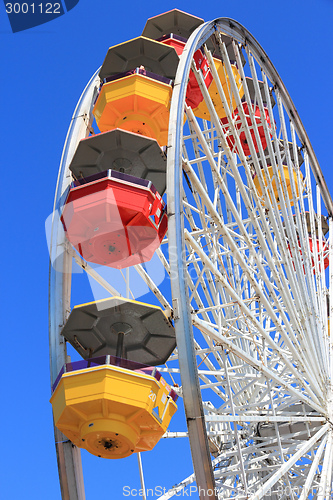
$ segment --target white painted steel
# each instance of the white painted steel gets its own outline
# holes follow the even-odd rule
[[[271,490],[271,498],[306,498],[315,487],[329,496],[331,482],[333,406],[333,320],[328,329],[328,317],[333,315],[333,204],[318,163],[296,110],[276,70],[261,47],[247,30],[231,19],[219,19],[202,25],[192,34],[181,57],[175,81],[170,113],[167,178],[168,234],[155,256],[164,268],[166,277],[161,284],[152,267],[140,264],[120,273],[126,284],[125,296],[137,298],[131,287],[133,272],[149,291],[152,302],[160,304],[176,326],[177,348],[161,371],[183,400],[188,429],[172,429],[163,436],[176,452],[180,442],[189,439],[195,473],[170,488],[160,498],[165,499],[182,495],[194,484],[200,489],[200,499],[261,498]],[[106,295],[120,295],[120,281],[110,279],[101,267],[98,271],[78,256],[65,239],[59,219],[54,217],[51,252],[57,258],[58,273],[50,266],[50,343],[52,384],[66,358],[66,347],[59,333],[76,299],[70,296],[71,284],[70,271],[73,258],[93,282],[104,289]],[[91,107],[98,82],[95,74],[78,104],[66,141],[58,181],[55,210],[71,178],[68,166],[80,138],[85,137],[91,127]],[[84,499],[84,492],[79,451],[56,431],[62,499]],[[186,88],[190,69],[196,77],[210,115],[210,121],[200,119],[185,102]],[[193,61],[193,53],[206,42],[204,48],[219,95],[212,97]],[[231,38],[251,121],[245,114],[222,34]],[[223,63],[230,87],[222,85],[214,63],[210,36]],[[251,75],[260,116],[258,125],[252,108],[250,90],[245,81]],[[221,122],[216,109],[217,100],[223,104],[229,128]],[[235,122],[231,94],[238,109],[241,129]],[[330,231],[324,236],[322,215],[329,217]],[[240,140],[242,131],[251,154],[245,155]],[[318,244],[318,252],[311,252],[309,237]],[[261,118],[265,111],[265,101],[271,125]],[[330,270],[325,272],[322,263],[329,256]],[[276,185],[268,181],[270,163]],[[140,477],[144,485],[141,458],[138,454]],[[262,146],[259,126],[264,135],[267,147]],[[288,189],[285,171],[291,179]],[[229,142],[230,133],[234,138],[234,146]],[[317,471],[323,471],[319,481]],[[158,446],[150,453],[158,453]]]
[[[51,258],[49,276],[49,330],[51,385],[53,385],[59,372],[66,361],[66,346],[63,338],[60,334],[61,330],[67,319],[70,311],[72,258],[70,253],[66,251],[68,244],[60,221],[58,212],[61,196],[71,181],[68,167],[76,148],[78,141],[87,136],[91,121],[91,108],[99,83],[98,70],[88,83],[81,96],[75,109],[67,135],[61,159],[53,208],[50,251]],[[63,500],[84,500],[85,496],[80,452],[58,429],[54,427],[60,484],[62,497]]]
[[[146,491],[144,477],[142,464],[141,453],[137,453],[138,464],[139,470],[141,487],[142,495],[143,500],[146,500]]]
[[[201,25],[192,35],[181,57],[171,108],[168,155],[168,181],[169,239],[171,278],[173,302],[178,307],[175,320],[182,387],[195,471],[200,470],[200,462],[207,459],[206,451],[197,452],[197,437],[200,427],[195,428],[193,421],[200,422],[204,411],[211,449],[217,454],[214,472],[218,498],[262,498],[272,487],[272,498],[298,498],[317,452],[318,442],[332,424],[332,339],[327,336],[326,298],[332,296],[332,269],[330,273],[331,286],[322,264],[328,255],[329,239],[323,237],[321,214],[333,217],[332,201],[315,156],[296,110],[276,70],[256,40],[238,23],[226,18]],[[229,91],[220,82],[208,44],[204,48],[218,92],[214,99],[207,90],[203,76],[192,61],[193,52],[211,37],[215,38],[230,82]],[[196,77],[210,115],[210,122],[199,119],[185,102],[186,84],[190,68]],[[227,51],[220,34],[231,36],[251,120],[245,115]],[[260,119],[266,142],[262,145],[245,76],[252,76],[260,116],[265,112],[260,86],[263,90],[272,127]],[[216,99],[222,102],[229,124],[229,132],[234,138],[234,148],[228,141],[227,131],[216,111]],[[326,474],[321,486],[328,491],[327,471],[332,450],[327,451],[323,463],[321,447],[318,457],[318,466]],[[239,132],[234,122],[230,91],[237,104],[241,127]],[[244,155],[240,141],[240,130],[245,134],[251,156]],[[203,401],[203,408],[193,405],[198,396],[198,382]],[[276,185],[264,181],[270,177],[267,165],[271,165]],[[318,245],[318,252],[311,252],[310,239]],[[255,173],[262,193],[257,190],[253,179]],[[311,489],[316,482],[314,475],[306,488]],[[213,436],[217,425],[224,425],[217,434],[218,438]],[[241,51],[247,62],[243,68]],[[183,128],[183,112],[188,119]],[[284,174],[287,170],[290,180],[289,185]],[[194,341],[190,342],[191,332],[192,322]],[[184,483],[174,488],[175,495]],[[202,479],[197,475],[197,485]]]
[[[259,500],[264,497],[285,473],[290,470],[290,466],[295,464],[299,459],[303,457],[306,453],[324,434],[329,428],[329,424],[325,424],[308,442],[304,443],[302,447],[286,462],[281,467],[259,490],[257,493],[251,496],[251,500]]]
[[[325,437],[322,441],[318,449],[314,460],[312,464],[307,477],[302,491],[300,496],[300,500],[306,500],[308,497],[314,476],[315,476],[318,466],[320,460],[327,441],[327,436],[325,436]]]

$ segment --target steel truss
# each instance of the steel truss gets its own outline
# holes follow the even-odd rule
[[[169,279],[160,287],[144,265],[135,266],[135,271],[174,321],[178,347],[161,371],[178,384],[177,392],[183,398],[188,430],[170,431],[164,436],[177,448],[178,439],[190,440],[194,473],[168,490],[160,499],[170,498],[196,482],[201,499],[307,498],[328,499],[332,493],[333,434],[333,327],[329,320],[333,313],[333,243],[333,204],[316,158],[296,110],[276,70],[261,47],[244,27],[228,18],[202,24],[191,36],[180,59],[171,105],[169,126],[167,192],[169,227],[167,237],[156,253]],[[91,107],[99,82],[95,75],[88,85],[75,111],[64,150],[56,196],[51,260],[58,263],[50,269],[50,330],[51,378],[53,382],[66,358],[66,347],[59,333],[70,312],[71,265],[73,257],[79,266],[110,295],[119,295],[117,282],[108,282],[102,270],[85,263],[67,243],[56,215],[61,196],[70,181],[68,166],[79,140],[88,134],[91,124]],[[79,452],[56,430],[58,460],[63,499],[84,499],[84,491]],[[228,127],[221,123],[216,107],[193,60],[193,54],[201,45],[204,49],[228,122]],[[195,73],[210,115],[209,121],[196,118],[192,109],[184,103],[189,70]],[[245,115],[229,56],[225,34],[231,42],[251,119]],[[212,40],[216,55],[222,59],[229,84],[226,91],[214,66]],[[246,77],[251,77],[261,119],[256,121],[252,104],[253,98]],[[244,134],[251,154],[246,156],[240,141],[240,133]],[[236,125],[231,102],[237,103],[240,125]],[[325,235],[322,216],[328,217],[330,231]],[[262,143],[258,127],[264,131],[266,148]],[[323,263],[328,258],[331,266],[325,271]],[[227,135],[234,137],[234,146],[230,146]],[[264,120],[266,106],[270,122]],[[312,252],[310,241],[318,243]]]

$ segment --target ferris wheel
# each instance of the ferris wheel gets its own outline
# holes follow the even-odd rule
[[[59,474],[63,499],[85,499],[80,447],[100,457],[118,459],[137,452],[141,479],[144,486],[141,452],[157,453],[161,441],[168,440],[175,454],[180,440],[189,439],[194,473],[171,485],[157,498],[170,499],[195,485],[197,499],[330,499],[332,494],[333,444],[333,328],[330,319],[333,309],[333,203],[313,149],[290,97],[273,64],[253,36],[236,21],[225,18],[207,22],[176,10],[148,20],[141,37],[110,48],[101,68],[91,78],[76,107],[64,147],[55,198],[50,249],[50,344],[52,395]],[[73,264],[105,291],[104,299],[75,303]],[[97,386],[96,376],[108,377],[119,392],[98,399],[95,393],[84,393],[83,387]],[[132,274],[144,284],[150,302],[134,300],[140,295],[130,287]],[[188,429],[167,430],[176,412],[184,411]],[[167,279],[160,281],[152,264],[155,258]],[[70,362],[67,351],[70,344],[82,361]],[[141,387],[146,391],[134,410],[132,401]],[[119,279],[124,281],[125,292],[119,291]]]

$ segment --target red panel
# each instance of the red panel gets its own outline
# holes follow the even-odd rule
[[[168,45],[172,47],[176,50],[177,54],[177,55],[181,55],[185,46],[185,42],[172,38],[169,38],[162,41],[160,42],[167,45]]]
[[[154,195],[152,191],[132,185],[125,184],[113,179],[106,178],[98,182],[93,182],[71,189],[61,218],[69,241],[87,261],[118,268],[122,268],[150,260],[167,231],[167,217],[164,211],[164,204],[159,194]]]
[[[262,124],[262,119],[260,111],[258,106],[252,105],[253,110],[255,115],[255,122],[258,127],[258,131],[263,149],[266,149],[267,143],[264,132],[263,126],[259,126]],[[250,128],[250,133],[255,147],[255,151],[258,152],[259,148],[257,143],[255,137],[252,120],[249,112],[248,105],[245,101],[242,105],[244,113],[246,117],[247,123]],[[245,132],[241,132],[239,137],[241,142],[243,151],[246,156],[248,156],[251,154],[246,137]],[[239,130],[242,126],[241,121],[237,107],[232,116],[234,119],[234,123],[235,127]],[[235,144],[235,139],[233,135],[229,134],[227,137],[227,141],[230,148],[233,149]],[[228,118],[222,118],[221,122],[227,126],[223,127],[224,132],[229,133]],[[267,108],[264,108],[265,115],[263,119],[267,122],[269,127],[271,127],[271,124]],[[239,153],[236,147],[236,149],[237,155]]]
[[[325,259],[324,257],[324,269],[326,270],[329,265],[329,258],[328,255]],[[320,263],[319,252],[320,254],[319,240],[316,240],[317,245],[315,246],[317,247],[316,250],[318,254],[319,262],[319,269],[320,267]],[[328,250],[328,246],[325,239],[322,245],[322,249],[327,251]],[[311,252],[313,252],[313,242],[312,238],[309,238],[309,244]],[[314,261],[313,259],[312,264],[314,267]],[[326,247],[325,245],[326,243]]]
[[[320,240],[316,239],[316,250],[318,254],[318,258],[319,268],[321,272],[321,268],[320,253],[319,241]],[[327,253],[328,247],[326,240],[323,240],[322,246],[323,252]],[[329,257],[327,256],[328,257],[324,257],[324,270],[326,270],[329,265]],[[311,237],[309,237],[309,244],[310,250],[313,255],[314,252],[313,245],[313,241]],[[311,263],[311,265],[314,269],[315,263],[315,262],[313,258],[312,257]],[[288,247],[291,257],[292,255],[290,245],[288,243]],[[301,245],[299,240],[298,243],[300,249]],[[302,255],[301,249],[300,251],[301,255]],[[294,268],[295,270],[295,265]]]
[[[186,104],[194,109],[203,101],[203,97],[195,76],[191,69],[190,73],[186,96]],[[209,87],[213,79],[211,72],[208,65],[208,61],[201,49],[198,49],[193,56],[197,69],[201,69],[206,86]],[[185,43],[171,38],[162,41],[162,43],[169,45],[175,48],[175,49],[180,56],[185,46]]]
[[[190,72],[189,79],[186,96],[186,104],[192,108],[196,108],[203,100],[203,96],[200,89],[196,78],[192,70]],[[213,79],[211,72],[209,68],[208,61],[206,57],[199,48],[193,55],[197,70],[201,69],[206,86],[208,89]]]

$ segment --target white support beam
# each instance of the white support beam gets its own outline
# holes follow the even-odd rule
[[[241,359],[264,375],[269,379],[273,380],[277,385],[281,385],[289,394],[294,396],[299,400],[304,402],[322,414],[325,410],[319,405],[313,401],[303,392],[298,391],[291,385],[286,383],[285,380],[271,370],[267,368],[264,364],[233,344],[229,339],[219,334],[211,328],[207,327],[202,320],[194,317],[192,320],[193,324],[208,335],[212,337],[217,342],[221,344]]]
[[[276,473],[272,475],[270,479],[263,484],[255,494],[250,497],[250,500],[258,500],[262,499],[271,488],[278,482],[280,478],[292,468],[296,463],[299,460],[304,456],[329,429],[329,424],[327,423],[311,438],[303,444],[300,448],[289,460],[279,467],[279,469]]]
[[[234,422],[239,423],[256,422],[275,423],[273,422],[296,423],[306,423],[317,422],[318,424],[326,422],[325,417],[311,417],[297,416],[275,415],[277,416],[269,415],[238,415],[238,414],[234,416],[232,415],[222,415],[206,416],[205,418],[206,422]]]
[[[320,461],[328,438],[326,435],[321,442],[319,446],[315,455],[315,457],[312,463],[302,490],[299,500],[305,500],[308,498],[312,483],[318,467]]]
[[[325,452],[322,468],[320,484],[319,484],[317,500],[327,500],[332,494],[332,490],[331,477],[333,464],[332,461],[332,430],[331,430],[328,437]]]

